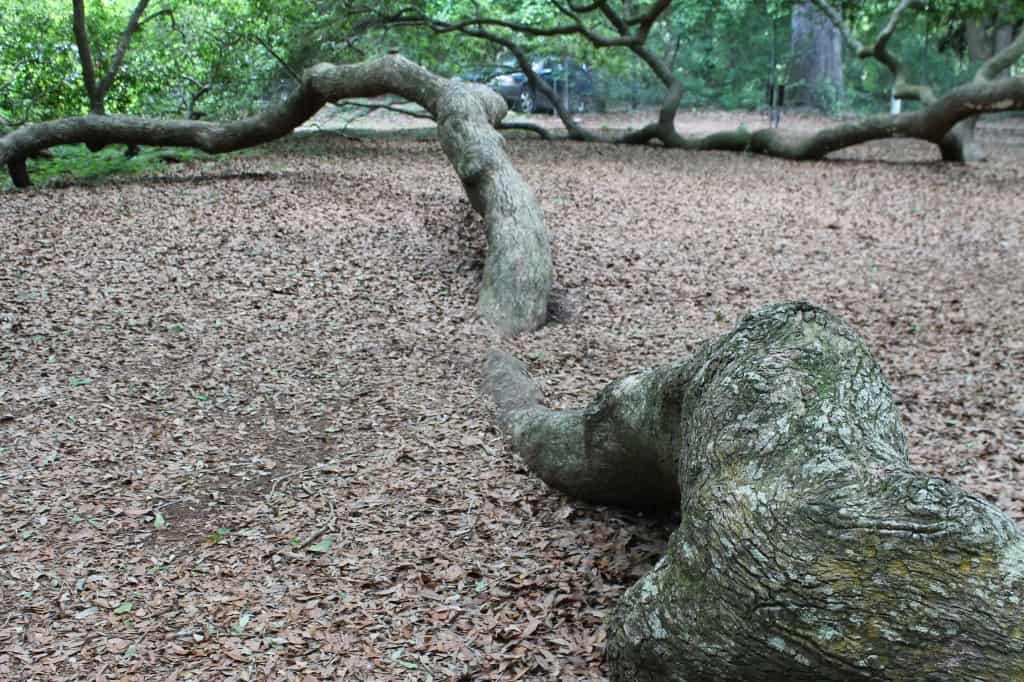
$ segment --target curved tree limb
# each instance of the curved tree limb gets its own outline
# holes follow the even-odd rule
[[[975,81],[989,81],[999,78],[1001,74],[1024,56],[1024,30],[1020,30],[1013,41],[1003,49],[997,52],[982,65],[975,77]]]
[[[894,77],[893,97],[918,100],[927,106],[935,104],[939,99],[929,85],[908,83],[905,66],[887,47],[903,13],[909,9],[920,9],[926,5],[919,0],[902,0],[892,11],[886,24],[879,32],[873,44],[866,46],[860,43],[840,14],[828,0],[811,0],[831,20],[860,58],[873,58],[884,64]],[[984,152],[974,141],[974,127],[966,121],[951,128],[937,141],[944,159],[956,161],[981,160],[985,158]],[[974,78],[974,83],[983,83],[992,81],[1024,55],[1024,40],[1016,40],[990,57],[981,67]]]
[[[522,130],[534,133],[544,140],[551,140],[553,137],[550,132],[542,126],[522,121],[507,122],[503,121],[497,127],[501,130]]]
[[[981,113],[1024,109],[1024,78],[1017,78],[966,83],[948,92],[929,106],[917,111],[871,117],[809,133],[795,133],[769,128],[750,131],[743,128],[704,136],[686,136],[678,135],[666,142],[667,146],[697,150],[745,151],[794,160],[820,160],[831,152],[871,141],[898,137],[924,140],[938,145],[947,160],[964,160],[962,147],[950,132],[958,122]],[[642,143],[661,136],[658,124],[653,124],[628,136],[621,141],[628,143]]]
[[[485,387],[495,399],[501,425],[533,471],[556,488],[592,501],[679,507],[681,522],[657,567],[626,592],[609,621],[608,653],[612,680],[661,682],[691,680],[1020,679],[1024,674],[1024,535],[1002,511],[948,482],[911,471],[898,411],[879,367],[856,332],[837,318],[804,302],[769,306],[746,317],[732,332],[705,344],[692,358],[628,375],[609,385],[584,409],[552,411],[540,405],[540,393],[515,358],[494,353],[487,362]]]
[[[61,144],[82,143],[101,146],[113,143],[189,147],[216,154],[251,147],[282,137],[313,116],[325,104],[339,99],[394,94],[416,102],[432,113],[437,122],[440,144],[458,175],[474,208],[483,216],[487,231],[488,248],[479,303],[480,314],[504,333],[513,334],[538,328],[545,322],[552,277],[549,239],[536,198],[506,156],[503,137],[493,127],[507,114],[503,100],[486,87],[443,79],[399,55],[390,55],[379,59],[348,65],[319,64],[305,71],[297,89],[283,102],[253,116],[232,123],[90,115],[25,125],[0,139],[0,163],[7,165],[17,186],[26,186],[25,159],[39,150]]]
[[[885,25],[880,31],[871,45],[866,46],[859,42],[841,15],[828,0],[811,0],[839,30],[846,41],[861,59],[875,59],[885,66],[893,76],[892,96],[898,98],[921,101],[926,107],[934,104],[938,99],[933,89],[926,84],[911,83],[907,78],[905,64],[887,47],[903,14],[909,9],[922,9],[926,4],[920,0],[903,0],[893,9]],[[974,127],[966,122],[949,129],[937,142],[944,160],[954,161],[984,160],[985,153],[974,141]],[[984,67],[977,75],[976,80],[989,80],[984,75]],[[1011,50],[1002,50],[1001,56],[1009,60]],[[1019,54],[1012,58],[1008,65],[1019,58]]]

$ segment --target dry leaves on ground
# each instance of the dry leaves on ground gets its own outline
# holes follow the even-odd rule
[[[867,335],[902,405],[915,463],[994,499],[1020,521],[1024,516],[1024,311],[1020,147],[1006,145],[989,164],[963,167],[933,163],[931,149],[911,144],[872,145],[825,163],[795,163],[738,155],[513,140],[510,151],[543,203],[554,238],[559,322],[513,342],[497,339],[476,320],[475,301],[484,247],[480,226],[433,140],[318,138],[281,144],[262,155],[175,170],[165,176],[6,194],[0,198],[0,564],[0,679],[502,679],[603,680],[604,617],[622,591],[658,558],[672,523],[578,503],[543,487],[505,447],[477,390],[485,350],[498,344],[528,359],[554,405],[580,404],[605,382],[632,368],[685,356],[697,341],[726,330],[742,312],[772,300],[806,298],[837,311]]]

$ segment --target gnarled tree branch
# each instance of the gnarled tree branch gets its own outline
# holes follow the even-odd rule
[[[341,99],[395,94],[420,104],[436,118],[441,146],[458,175],[474,208],[483,216],[487,232],[488,247],[479,302],[480,314],[504,333],[512,334],[535,329],[545,323],[552,279],[549,238],[535,196],[512,165],[504,149],[504,140],[493,128],[507,113],[503,99],[486,87],[443,79],[401,56],[392,55],[371,61],[346,65],[319,64],[305,71],[297,89],[283,102],[247,118],[230,123],[91,115],[24,125],[0,139],[0,162],[7,165],[17,186],[27,185],[24,160],[36,151],[60,144],[82,143],[101,147],[110,143],[190,147],[215,154],[251,147],[282,137],[314,115],[324,104]]]
[[[627,591],[609,620],[608,651],[612,680],[635,682],[702,680],[799,680],[1020,679],[1024,671],[1024,535],[1002,511],[950,483],[911,470],[900,420],[884,376],[862,340],[841,320],[804,302],[765,307],[747,317],[729,334],[704,344],[692,358],[628,375],[609,385],[584,409],[552,410],[542,407],[540,391],[513,357],[495,352],[487,361],[485,387],[497,404],[499,421],[528,466],[553,487],[594,502],[679,509],[682,520],[657,566]]]
[[[436,22],[422,15],[405,15],[405,20],[427,25],[439,32],[456,32],[497,43],[514,53],[533,90],[550,98],[571,139],[628,144],[645,144],[656,140],[668,147],[705,150],[749,151],[796,160],[821,159],[830,152],[874,140],[902,137],[925,140],[937,144],[945,160],[962,161],[984,158],[980,151],[956,124],[979,113],[1022,109],[1019,77],[1013,82],[990,83],[992,74],[1000,73],[1024,55],[1024,45],[1020,36],[983,66],[973,84],[962,85],[938,97],[929,86],[908,82],[904,66],[888,47],[904,13],[923,5],[919,0],[901,0],[869,46],[860,42],[832,4],[826,0],[813,0],[814,4],[838,27],[847,42],[861,58],[876,58],[894,74],[894,95],[923,101],[924,109],[895,116],[877,116],[807,134],[769,130],[749,131],[743,128],[699,137],[678,134],[674,122],[683,93],[682,83],[664,61],[645,46],[646,33],[670,3],[656,1],[635,17],[624,17],[607,2],[598,0],[581,6],[555,4],[572,22],[550,29],[487,19],[471,19],[453,23]],[[647,65],[667,89],[656,121],[618,137],[600,136],[582,127],[561,105],[552,89],[532,72],[525,52],[511,39],[487,30],[482,26],[499,26],[529,36],[575,33],[590,40],[597,47],[626,46]],[[584,23],[583,14],[598,11],[619,37],[598,36]]]
[[[990,58],[982,64],[975,77],[975,81],[989,81],[999,78],[1001,74],[1024,56],[1024,30],[1020,30],[1013,41],[1003,49],[997,52]]]

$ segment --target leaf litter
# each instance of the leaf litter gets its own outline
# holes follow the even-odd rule
[[[0,678],[189,679],[605,679],[603,620],[622,592],[658,560],[673,522],[589,505],[548,490],[508,451],[478,390],[484,353],[497,345],[526,358],[553,406],[580,405],[606,382],[634,368],[688,355],[698,341],[725,331],[744,312],[770,301],[805,298],[827,306],[857,326],[875,350],[901,404],[915,465],[972,489],[1024,521],[1024,299],[1021,147],[1007,143],[988,164],[962,167],[935,163],[931,149],[911,143],[865,145],[826,163],[794,163],[749,156],[512,140],[514,161],[537,192],[552,232],[556,270],[555,323],[528,337],[499,340],[480,323],[474,309],[484,255],[483,230],[433,139],[358,140],[321,136],[275,145],[259,155],[175,168],[162,176],[4,194],[0,203],[0,455]]]

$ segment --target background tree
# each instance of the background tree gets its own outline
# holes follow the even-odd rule
[[[911,137],[937,143],[945,160],[966,161],[980,156],[968,137],[952,129],[957,122],[980,111],[1021,109],[1024,84],[1018,77],[996,82],[992,68],[1003,70],[1020,59],[1024,44],[1016,39],[979,69],[971,82],[957,86],[940,98],[930,86],[912,81],[909,69],[892,48],[892,38],[909,12],[922,7],[919,2],[871,3],[851,14],[853,23],[825,0],[813,0],[815,7],[833,23],[857,57],[879,61],[891,73],[895,95],[920,101],[925,108],[894,117],[878,116],[853,124],[842,124],[811,134],[782,134],[768,129],[752,133],[744,129],[698,137],[681,136],[675,129],[675,118],[684,95],[683,80],[649,44],[675,6],[670,0],[661,0],[640,6],[602,1],[582,6],[556,4],[560,16],[533,24],[475,13],[457,21],[443,21],[415,12],[402,12],[395,22],[426,25],[438,33],[456,33],[498,44],[512,52],[533,87],[558,104],[553,92],[530,70],[526,52],[518,40],[570,36],[585,40],[598,50],[626,49],[651,70],[665,90],[656,121],[624,135],[610,138],[586,130],[560,106],[556,110],[572,139],[637,144],[655,141],[669,147],[750,151],[796,159],[818,159],[835,150],[876,139]],[[866,45],[855,35],[852,25],[877,35]]]
[[[144,22],[151,19],[143,16],[151,0],[139,0],[132,11],[118,39],[116,47],[104,63],[99,63],[93,52],[84,4],[84,0],[73,0],[73,25],[75,39],[82,71],[82,79],[89,102],[89,114],[102,115],[106,113],[106,97],[124,63],[132,39]],[[166,13],[170,10],[163,10],[157,14]],[[96,6],[104,9],[103,3]]]
[[[809,0],[794,5],[791,14],[791,55],[788,93],[789,105],[810,106],[826,111],[834,110],[843,96],[844,85],[843,70],[843,42],[839,29]]]

